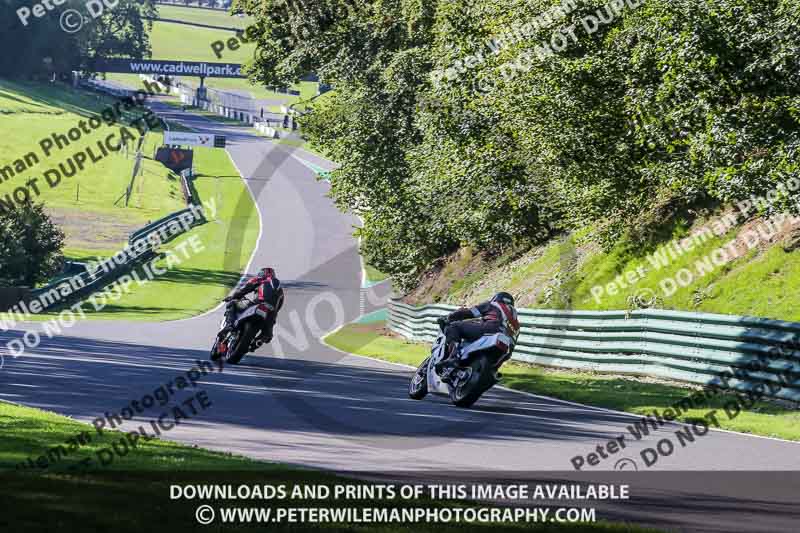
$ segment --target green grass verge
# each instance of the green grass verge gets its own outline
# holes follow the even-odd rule
[[[97,459],[100,450],[110,449],[125,436],[120,432],[108,432],[98,435],[91,426],[46,411],[0,402],[0,473],[2,480],[3,515],[0,521],[5,530],[20,533],[50,531],[54,523],[63,531],[113,531],[119,533],[137,533],[154,529],[176,533],[196,531],[195,509],[202,503],[210,503],[217,507],[306,507],[323,506],[374,507],[468,505],[461,502],[453,504],[425,500],[408,502],[357,500],[343,501],[275,500],[221,501],[171,500],[170,485],[209,484],[286,485],[290,495],[294,486],[328,485],[352,482],[326,473],[253,460],[162,440],[139,440],[133,449],[119,447],[113,462],[103,467]],[[416,524],[412,525],[362,524],[355,526],[328,524],[283,523],[270,525],[269,530],[288,531],[353,531],[374,532],[417,531],[465,531],[461,525]],[[571,532],[641,532],[653,530],[602,524],[470,525],[470,531],[502,532],[508,531]],[[68,442],[82,433],[89,436],[83,444],[50,464],[46,469],[30,469],[24,473],[11,473],[19,463],[47,455],[49,451]],[[213,531],[252,531],[252,524],[224,525],[214,522]],[[85,469],[80,463],[84,458],[92,458],[92,464]]]
[[[21,463],[26,463],[29,458],[35,463],[40,456],[46,456],[51,448],[63,445],[83,431],[90,435],[89,442],[72,452],[67,449],[62,459],[51,462],[44,471],[51,472],[68,472],[77,469],[85,470],[80,462],[88,457],[93,461],[88,470],[150,470],[169,471],[174,469],[203,471],[236,469],[247,470],[286,469],[281,466],[180,444],[166,440],[154,439],[147,441],[142,439],[137,443],[136,452],[123,456],[116,456],[109,466],[102,466],[97,459],[100,450],[111,446],[125,434],[117,431],[108,431],[98,434],[92,426],[54,413],[0,401],[0,430],[4,436],[0,443],[0,470],[13,470]]]
[[[368,281],[373,282],[378,282],[386,280],[389,276],[371,265],[365,263],[364,267]]]
[[[696,391],[685,386],[661,383],[644,383],[633,378],[587,372],[545,369],[522,363],[511,362],[503,366],[503,385],[520,390],[584,404],[644,415],[657,410],[661,412]],[[731,396],[721,395],[709,402],[706,407],[691,409],[680,416],[679,421],[689,421],[703,418],[711,409],[720,409],[718,418],[723,429],[800,441],[800,411],[770,402],[759,402],[730,421],[722,411],[725,402],[730,400]],[[413,343],[396,336],[387,334],[383,323],[371,324],[351,324],[325,338],[325,342],[338,349],[355,354],[413,366],[417,366],[430,352],[430,345],[422,343]]]
[[[247,16],[241,17],[232,15],[228,12],[217,10],[199,9],[179,6],[159,4],[157,5],[159,18],[174,19],[194,23],[211,25],[225,27],[232,27],[243,29],[254,22],[252,17]]]

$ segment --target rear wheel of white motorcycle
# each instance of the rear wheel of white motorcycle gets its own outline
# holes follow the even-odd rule
[[[428,391],[427,381],[428,365],[430,358],[429,356],[419,366],[412,378],[409,387],[409,397],[416,400],[422,399],[427,395]]]
[[[242,327],[238,335],[234,333],[235,338],[231,338],[231,344],[229,348],[229,355],[227,359],[227,363],[237,365],[248,351],[258,330],[252,322],[246,322]]]
[[[466,377],[461,379],[457,379],[455,385],[450,385],[450,398],[453,404],[457,406],[466,408],[471,407],[492,384],[491,378],[492,370],[490,362],[487,356],[479,356],[473,360],[470,364],[460,371],[468,373]]]

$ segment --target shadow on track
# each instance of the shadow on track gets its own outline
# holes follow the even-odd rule
[[[629,422],[629,418],[612,413],[593,412],[589,421],[586,411],[566,404],[557,406],[542,399],[498,391],[491,392],[472,410],[455,409],[446,398],[431,397],[420,403],[407,398],[408,373],[389,368],[352,364],[251,356],[242,365],[214,371],[200,380],[198,386],[208,391],[216,407],[202,419],[210,431],[230,431],[231,425],[254,429],[322,432],[333,438],[392,437],[398,448],[407,448],[406,439],[456,439],[474,436],[489,440],[541,439],[545,440],[604,439],[613,437],[613,426]],[[39,348],[16,359],[6,356],[6,366],[0,374],[0,399],[11,401],[25,396],[27,405],[60,412],[65,405],[76,418],[93,419],[108,411],[114,412],[183,374],[207,358],[207,352],[127,343],[61,337],[43,341]],[[157,405],[140,416],[153,416],[164,408]],[[0,344],[10,334],[19,339],[19,331],[0,334]],[[195,392],[188,388],[174,396],[179,399]],[[37,390],[33,399],[30,395],[30,388]],[[608,427],[608,431],[597,429],[598,425]],[[228,429],[214,429],[216,423]]]

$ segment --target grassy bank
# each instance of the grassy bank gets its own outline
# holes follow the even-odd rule
[[[706,238],[694,240],[691,249],[675,253],[675,245],[712,227],[722,220],[722,211],[714,210],[690,220],[688,215],[664,223],[657,232],[642,240],[625,235],[608,250],[593,241],[589,229],[568,237],[556,238],[546,244],[523,250],[512,250],[493,256],[464,248],[453,254],[427,273],[407,298],[412,303],[438,302],[456,304],[479,301],[500,290],[514,293],[520,307],[554,309],[597,310],[635,309],[642,306],[642,301],[656,308],[765,317],[800,322],[800,309],[795,304],[793,296],[800,288],[800,248],[797,244],[800,227],[787,223],[768,238],[764,219],[740,220],[726,232],[708,233]],[[697,265],[720,257],[720,250],[730,250],[729,245],[735,248],[740,255],[714,263],[707,270]],[[633,274],[636,280],[628,283],[624,277]],[[623,284],[617,283],[622,275]]]
[[[0,492],[4,502],[0,523],[16,533],[51,530],[54,523],[63,531],[112,531],[123,533],[153,530],[177,532],[197,531],[195,512],[200,503],[209,503],[216,507],[257,507],[275,509],[281,506],[338,507],[343,500],[332,501],[257,499],[238,501],[171,499],[171,485],[210,484],[285,485],[290,494],[293,487],[354,482],[325,473],[253,460],[162,440],[138,441],[136,447],[118,456],[106,467],[95,461],[86,469],[80,464],[83,459],[97,457],[125,436],[120,432],[106,432],[99,436],[91,426],[48,412],[0,402],[0,472],[3,482]],[[409,531],[464,531],[456,525],[417,524],[413,525],[361,524],[356,527],[336,523],[328,524],[287,523],[270,523],[269,530],[294,531]],[[487,531],[629,532],[646,531],[639,528],[599,524],[587,525],[535,525],[531,527],[520,525],[470,525],[471,531]],[[23,473],[12,473],[18,463],[44,455],[81,434],[90,435],[77,450],[44,469],[32,468]],[[348,507],[391,507],[422,504],[428,507],[449,505],[444,502],[419,501],[409,502],[358,500],[347,502]],[[217,531],[252,530],[252,524],[223,525],[216,521],[212,527]]]
[[[531,365],[511,362],[503,367],[503,385],[514,389],[589,405],[644,415],[657,410],[661,412],[695,392],[696,388],[663,382],[645,382],[629,377],[574,371],[545,369]],[[326,342],[336,348],[350,353],[415,366],[430,354],[430,346],[423,343],[413,343],[387,332],[383,323],[352,324],[327,337]],[[800,441],[800,411],[771,402],[759,402],[748,411],[744,411],[730,421],[725,415],[718,418],[723,429]],[[702,418],[712,409],[722,409],[729,397],[719,395],[702,408],[695,408],[683,413],[678,420],[685,421]]]
[[[238,280],[254,249],[260,225],[257,209],[244,183],[225,150],[198,147],[194,152],[194,166],[197,174],[191,183],[201,201],[212,202],[217,211],[207,210],[208,222],[161,248],[163,252],[181,247],[190,237],[203,245],[197,253],[182,255],[182,263],[142,287],[133,286],[131,292],[91,317],[102,319],[164,320],[191,317],[216,306]],[[70,260],[83,261],[109,257],[126,245],[130,234],[149,222],[186,207],[179,181],[161,163],[148,159],[161,144],[161,133],[151,133],[146,136],[142,174],[136,177],[129,206],[114,203],[131,182],[133,158],[117,154],[109,155],[53,188],[43,185],[41,196],[34,199],[44,203],[49,214],[67,235],[65,255]],[[0,138],[1,167],[31,151],[42,156],[39,141],[55,133],[64,134],[92,113],[97,113],[111,103],[111,99],[101,98],[57,84],[18,83],[0,80],[0,125],[16,134]],[[0,183],[0,195],[9,192],[31,177],[38,176],[80,150],[119,130],[119,126],[103,127],[45,158],[27,171]],[[167,259],[162,259],[156,266],[167,269]]]
[[[162,251],[179,249],[189,240],[203,244],[199,251],[187,254],[176,252],[182,260],[181,264],[140,287],[134,285],[131,293],[112,303],[99,312],[89,313],[92,319],[167,320],[191,317],[215,307],[238,281],[255,247],[260,225],[258,211],[237,170],[224,150],[205,148],[195,148],[195,165],[199,172],[192,182],[199,198],[205,202],[212,202],[217,211],[215,216],[206,208],[209,223],[196,227],[163,247]],[[166,258],[156,264],[164,269],[168,268]],[[73,256],[79,252],[71,250]],[[186,245],[188,251],[192,246]]]
[[[66,216],[78,211],[85,217],[84,224],[100,226],[122,222],[137,225],[162,216],[181,208],[183,201],[177,181],[168,179],[169,172],[159,163],[149,160],[143,161],[143,175],[134,182],[133,193],[128,207],[115,206],[115,201],[124,193],[130,182],[134,163],[132,155],[126,156],[121,152],[111,153],[95,163],[89,161],[72,177],[64,177],[56,187],[50,187],[42,176],[46,169],[58,168],[59,163],[66,163],[67,159],[90,146],[97,156],[101,154],[95,144],[114,133],[116,142],[120,137],[120,125],[109,126],[104,124],[90,133],[82,133],[81,138],[60,149],[54,146],[48,156],[39,143],[44,139],[52,139],[52,135],[65,135],[92,114],[96,115],[113,103],[111,98],[102,98],[58,84],[34,83],[20,83],[0,79],[0,125],[4,131],[14,133],[0,138],[0,168],[10,164],[13,170],[16,161],[26,159],[26,155],[33,153],[38,161],[29,157],[24,169],[0,184],[0,194],[10,193],[31,178],[38,177],[41,195],[35,198],[44,201],[49,208]],[[143,153],[151,155],[160,135],[149,134]],[[136,128],[127,128],[138,140],[139,134]]]

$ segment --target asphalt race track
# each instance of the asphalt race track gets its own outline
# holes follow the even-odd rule
[[[593,452],[598,445],[619,436],[638,417],[500,389],[491,391],[469,411],[453,407],[446,398],[431,397],[419,402],[406,398],[410,370],[401,366],[345,355],[320,343],[319,336],[378,307],[389,287],[362,290],[361,264],[352,230],[359,220],[340,213],[326,196],[327,187],[302,160],[330,169],[330,163],[290,146],[270,143],[241,128],[223,126],[187,115],[178,118],[196,129],[228,135],[228,150],[257,202],[263,230],[250,269],[273,265],[287,288],[287,302],[278,323],[287,333],[275,344],[246,357],[241,364],[204,377],[199,385],[214,403],[212,409],[172,430],[167,438],[217,450],[230,451],[255,458],[349,472],[369,472],[376,476],[470,479],[477,475],[503,480],[511,476],[534,479],[546,472],[572,472],[571,458]],[[625,474],[647,481],[654,493],[640,501],[635,514],[622,506],[617,514],[656,525],[713,531],[776,531],[784,521],[797,524],[798,475],[778,475],[779,471],[800,470],[800,444],[714,430],[647,468],[641,461],[639,451],[674,433],[679,427],[667,425],[595,466],[585,468],[601,479],[615,469],[639,469]],[[197,360],[206,360],[223,311],[219,308],[196,318],[166,323],[79,322],[60,337],[44,340],[40,347],[12,360],[7,354],[0,375],[0,399],[53,411],[89,422],[136,400],[191,368]],[[659,484],[655,471],[773,471],[763,476],[792,484],[791,502],[781,502],[766,493],[726,494],[736,483],[700,483],[715,477],[703,474],[673,474],[674,490]],[[130,431],[162,410],[156,405],[147,415],[124,424]],[[25,332],[21,329],[0,333],[0,347]],[[709,491],[708,496],[695,500],[684,491]],[[752,473],[747,488],[754,489],[756,473]]]

